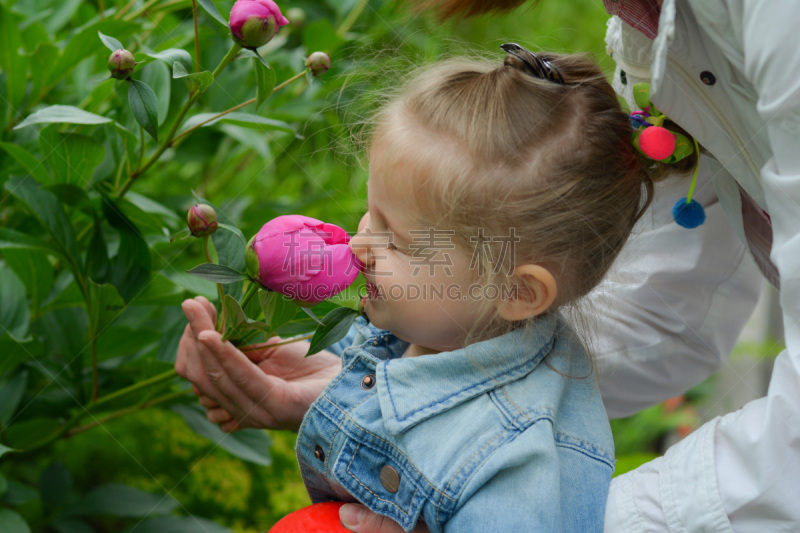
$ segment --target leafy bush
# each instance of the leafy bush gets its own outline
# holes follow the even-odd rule
[[[412,14],[386,0],[295,1],[280,4],[293,21],[255,55],[243,50],[225,67],[232,44],[225,21],[233,1],[197,0],[198,39],[192,0],[0,0],[0,326],[0,528],[3,532],[190,531],[259,530],[306,500],[294,466],[289,435],[275,434],[279,452],[270,457],[267,433],[251,430],[226,437],[203,417],[187,387],[172,372],[177,343],[186,324],[178,303],[198,293],[216,300],[215,284],[187,275],[186,270],[206,260],[199,239],[169,241],[183,229],[186,210],[200,197],[216,206],[222,222],[251,235],[267,220],[281,214],[300,213],[353,229],[363,210],[365,170],[352,137],[383,89],[397,84],[408,65],[476,47],[500,58],[499,44],[511,40],[541,48],[570,51],[589,50],[603,57],[604,15],[599,1],[551,2],[504,17],[444,23]],[[130,80],[109,78],[108,58],[118,47],[132,51],[136,64]],[[213,236],[218,261],[233,265],[242,249],[239,237],[227,230]],[[333,68],[318,79],[303,73],[306,55],[321,50],[331,55]],[[313,325],[300,314],[287,332],[307,330]]]

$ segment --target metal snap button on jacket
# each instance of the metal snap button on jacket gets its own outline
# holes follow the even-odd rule
[[[386,465],[381,468],[379,477],[382,485],[388,492],[395,493],[399,490],[400,482],[400,477],[397,471],[393,467]]]
[[[317,445],[316,444],[314,451],[314,455],[318,460],[323,461],[325,460],[325,455],[324,451],[321,446]]]
[[[714,85],[716,82],[716,78],[714,74],[712,72],[708,71],[704,71],[700,73],[700,78],[703,83],[710,86],[710,85]]]
[[[376,377],[373,373],[365,376],[362,380],[361,385],[362,389],[367,390],[373,388],[376,383]]]

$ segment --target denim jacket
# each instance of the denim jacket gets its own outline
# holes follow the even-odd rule
[[[391,334],[358,321],[348,337],[353,345],[341,351],[343,369],[308,410],[298,434],[297,453],[303,479],[313,501],[359,501],[374,511],[393,519],[409,532],[421,518],[432,532],[602,532],[604,510],[614,463],[613,443],[607,416],[593,377],[592,366],[580,343],[558,313],[543,316],[531,326],[451,352],[403,358],[407,344]]]

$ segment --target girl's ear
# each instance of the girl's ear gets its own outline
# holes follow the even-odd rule
[[[508,321],[517,321],[529,319],[542,314],[550,308],[557,296],[557,285],[555,279],[549,270],[539,265],[531,264],[525,264],[516,267],[511,278],[514,285],[509,296],[499,301],[496,308],[499,316]]]

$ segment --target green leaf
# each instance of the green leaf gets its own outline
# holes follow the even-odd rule
[[[66,0],[56,4],[56,9],[43,20],[43,24],[49,34],[55,34],[70,21],[77,10],[83,2],[82,0]]]
[[[142,292],[137,295],[131,303],[134,305],[179,305],[185,296],[185,292],[184,288],[174,283],[158,272],[154,274]]]
[[[85,263],[85,272],[88,277],[99,282],[103,282],[107,280],[110,268],[110,263],[105,239],[102,230],[102,224],[100,220],[96,218],[94,225],[92,236],[89,246],[86,252]]]
[[[158,143],[158,101],[156,95],[148,85],[141,81],[130,79],[128,85],[129,85],[128,98],[131,110],[135,119],[144,130]]]
[[[40,476],[38,485],[42,501],[49,508],[54,509],[66,504],[73,498],[75,494],[71,475],[65,465],[58,461],[54,461],[44,470]]]
[[[255,59],[255,68],[257,84],[256,110],[271,95],[276,84],[276,78],[275,71],[265,64],[259,55],[259,59]]]
[[[138,523],[125,533],[196,533],[200,532],[205,533],[231,533],[231,530],[216,523],[209,520],[194,516],[183,517],[173,516],[151,518]]]
[[[75,185],[65,184],[57,184],[44,187],[44,190],[53,193],[62,203],[81,210],[89,216],[95,216],[94,206],[86,191],[82,188]]]
[[[188,228],[184,228],[176,233],[170,236],[169,241],[171,244],[178,240],[183,240],[191,236],[191,230]]]
[[[125,198],[132,204],[144,212],[154,216],[172,226],[184,220],[176,214],[173,210],[158,202],[149,197],[133,192],[129,192]]]
[[[27,303],[24,285],[10,268],[0,267],[0,287],[2,287],[2,298],[0,298],[0,328],[0,335],[7,333],[10,337],[18,342],[26,342],[28,338],[28,330],[30,323],[30,310]]]
[[[110,270],[108,278],[125,301],[129,302],[138,295],[148,282],[152,268],[150,249],[146,241],[136,225],[126,216],[120,206],[108,197],[103,197],[103,212],[109,222],[117,231],[119,235],[119,245],[117,253],[110,262]]]
[[[227,20],[222,16],[212,0],[198,0],[198,4],[215,20],[225,27],[225,28],[229,28],[229,24]]]
[[[186,69],[182,63],[176,61],[173,65],[173,78],[177,79],[184,78],[197,85],[197,90],[201,92],[205,91],[208,87],[214,83],[214,77],[210,71],[204,71],[193,73]]]
[[[33,113],[14,128],[16,130],[35,124],[46,123],[64,123],[89,125],[102,124],[112,122],[111,119],[94,114],[73,106],[63,105],[53,105]]]
[[[120,517],[145,517],[153,515],[165,515],[170,513],[178,506],[178,502],[166,495],[155,495],[123,484],[106,484],[97,487],[87,494],[78,502],[64,513],[71,516],[79,515],[110,515]]]
[[[52,172],[54,180],[52,183],[71,184],[84,188],[89,184],[94,170],[103,160],[105,151],[101,143],[90,137],[74,133],[63,133],[59,132],[56,125],[45,127],[41,132],[39,138],[40,148]]]
[[[63,258],[59,251],[53,247],[50,243],[32,236],[9,229],[0,227],[0,249],[19,249],[40,250],[52,255]]]
[[[27,384],[28,370],[20,370],[0,380],[0,424],[5,428],[16,411],[23,396]]]
[[[163,124],[168,114],[171,95],[171,78],[168,67],[163,62],[152,62],[144,67],[140,72],[141,80],[152,88],[158,99],[158,123]]]
[[[89,284],[90,316],[90,325],[91,329],[95,334],[99,334],[125,309],[125,302],[122,298],[114,285],[108,284],[99,285],[90,279]]]
[[[344,338],[355,320],[359,315],[358,311],[345,307],[339,307],[330,312],[322,319],[322,323],[316,330],[310,342],[309,350],[307,356],[317,353],[322,350]]]
[[[0,472],[0,497],[2,497],[6,492],[8,488],[8,483],[5,477]]]
[[[60,51],[58,47],[45,41],[46,39],[38,40],[36,46],[30,53],[25,55],[25,59],[30,62],[30,70],[31,82],[29,94],[37,95],[44,91],[47,73],[58,57]]]
[[[212,282],[226,284],[249,279],[246,273],[240,272],[223,265],[208,263],[204,263],[186,271],[191,274]]]
[[[95,533],[94,529],[84,522],[79,520],[63,519],[58,519],[49,525],[58,533]]]
[[[264,316],[264,321],[269,325],[272,332],[291,321],[296,315],[298,306],[291,300],[276,292],[268,291],[261,291],[259,294],[259,300]]]
[[[6,441],[15,449],[22,450],[34,444],[51,435],[64,422],[52,418],[39,417],[31,419],[25,420],[21,422],[17,422],[6,428]]]
[[[223,301],[226,317],[225,331],[223,337],[225,339],[240,339],[248,332],[255,330],[261,331],[268,333],[270,330],[269,326],[263,322],[253,320],[248,318],[238,301],[229,294],[225,294]]]
[[[124,49],[124,47],[121,42],[114,38],[115,37],[108,36],[99,31],[98,30],[98,35],[103,43],[109,50],[113,52],[117,50]]]
[[[177,62],[183,67],[186,72],[190,72],[193,65],[191,55],[185,50],[177,48],[170,48],[159,52],[155,52],[147,53],[148,56],[152,58],[161,60],[171,67]]]
[[[29,533],[31,532],[30,528],[23,518],[18,514],[10,509],[0,508],[0,530],[4,533]]]
[[[22,147],[18,145],[4,142],[0,142],[0,147],[4,150],[26,169],[25,170],[41,183],[50,183],[51,179],[46,167],[43,164],[42,159],[36,157]]]
[[[64,210],[55,195],[41,188],[37,182],[31,178],[22,178],[14,176],[5,185],[6,190],[25,204],[33,215],[40,220],[44,227],[49,232],[63,256],[76,268],[79,263],[79,256],[78,247],[73,228]]]
[[[266,432],[262,430],[246,429],[230,434],[226,434],[216,425],[207,420],[204,410],[200,406],[194,405],[178,405],[170,408],[182,416],[190,428],[200,435],[210,440],[216,445],[221,447],[237,457],[257,465],[268,466],[272,463],[268,453],[270,440]]]
[[[241,112],[231,112],[219,118],[208,122],[204,127],[213,125],[219,122],[227,122],[241,126],[261,130],[280,130],[289,132],[294,134],[295,130],[291,125],[285,122],[264,117],[259,115]],[[211,118],[219,114],[217,113],[201,113],[188,118],[181,129],[186,130]]]
[[[8,446],[4,446],[0,443],[0,457],[2,457],[6,454],[8,453],[12,453],[16,451],[18,451],[13,448],[9,448]]]
[[[12,122],[25,96],[27,81],[28,61],[18,53],[23,44],[16,17],[0,3],[0,70],[5,70],[6,90],[5,99],[0,105],[8,106],[8,121]]]
[[[32,299],[32,309],[38,309],[49,293],[52,288],[55,276],[54,269],[50,262],[42,251],[25,249],[6,249],[3,253],[6,262],[25,286],[27,294]]]

